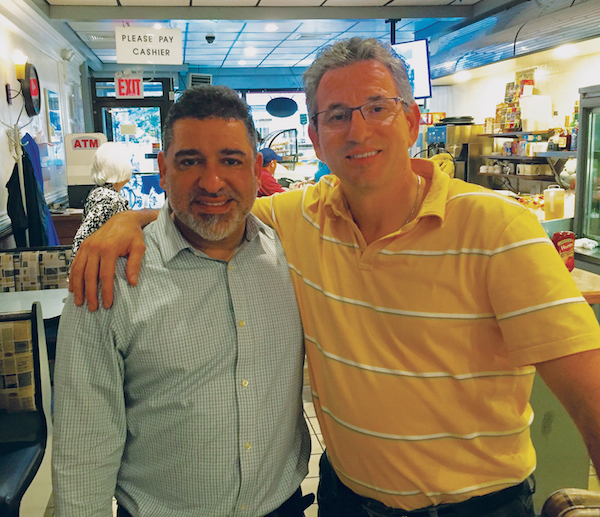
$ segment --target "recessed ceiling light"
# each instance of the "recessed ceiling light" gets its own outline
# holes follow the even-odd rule
[[[242,66],[247,64],[248,63],[244,60],[240,60],[239,62],[238,60],[238,65],[241,65]]]
[[[565,59],[573,57],[578,53],[577,47],[575,45],[567,44],[568,45],[563,45],[557,48],[553,52],[554,56],[560,59]]]
[[[252,47],[246,47],[244,50],[245,57],[246,56],[252,56],[256,55],[257,51],[256,48]]]
[[[154,29],[158,29],[156,30],[162,29],[162,25],[160,23],[156,23],[153,25]]]
[[[278,30],[278,26],[276,24],[272,23],[268,23],[265,27],[265,31],[268,32],[275,32]]]

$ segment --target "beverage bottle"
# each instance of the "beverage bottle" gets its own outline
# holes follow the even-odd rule
[[[569,116],[565,116],[565,125],[562,129],[558,141],[558,146],[560,151],[565,151],[570,150],[571,140],[571,135],[569,131],[570,124],[569,123]]]
[[[574,111],[573,115],[573,119],[571,123],[571,141],[570,150],[573,151],[577,150],[578,125],[579,107],[579,102],[578,99],[575,103]]]

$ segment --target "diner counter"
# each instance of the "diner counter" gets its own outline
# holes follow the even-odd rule
[[[41,305],[43,318],[47,320],[61,315],[64,306],[64,302],[68,295],[68,288],[54,289],[24,291],[8,292],[0,293],[0,312],[12,312],[24,310],[30,310],[32,305],[35,301],[39,301]]]

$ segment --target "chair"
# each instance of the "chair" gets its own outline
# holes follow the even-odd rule
[[[51,397],[48,362],[40,303],[35,301],[30,311],[0,314],[0,360],[3,364],[0,376],[0,517],[18,517],[22,498],[36,475],[44,457],[48,435],[51,431],[50,408]]]

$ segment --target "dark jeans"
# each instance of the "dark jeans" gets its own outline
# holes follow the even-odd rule
[[[470,517],[535,517],[532,498],[534,487],[533,478],[526,480],[519,485],[483,496],[473,498],[461,503],[440,505],[409,512],[399,509],[390,508],[375,500],[356,494],[342,483],[333,469],[325,452],[320,459],[320,481],[317,496],[319,517]]]
[[[303,497],[300,487],[296,492],[278,508],[264,517],[304,517],[304,510],[314,502],[314,494],[309,494]],[[119,505],[117,513],[117,517],[132,517],[130,513],[125,509]]]

